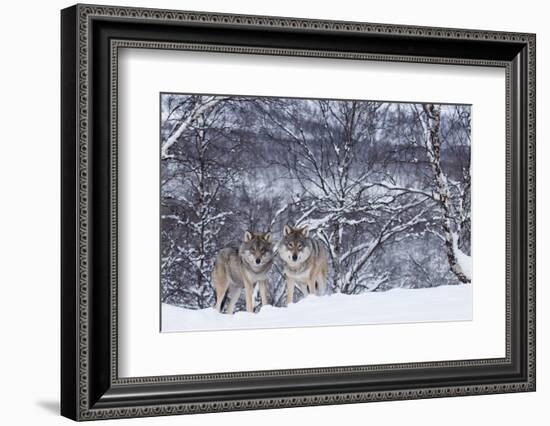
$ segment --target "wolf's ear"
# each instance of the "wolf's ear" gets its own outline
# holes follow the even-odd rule
[[[286,236],[292,233],[292,229],[289,225],[285,225],[284,228],[283,232],[284,236]]]
[[[263,239],[269,243],[273,242],[272,241],[272,237],[270,232],[266,233],[263,237]]]
[[[250,231],[246,231],[244,235],[244,241],[247,242],[251,240],[252,240],[253,236],[251,232]]]
[[[307,225],[305,226],[301,229],[301,233],[304,237],[308,237],[309,233],[309,229]]]

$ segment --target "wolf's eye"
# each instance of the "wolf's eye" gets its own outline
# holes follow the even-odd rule
[[[263,247],[260,251],[260,252],[262,255],[266,253],[266,249],[264,248]]]
[[[298,250],[302,249],[303,245],[302,247],[302,244],[298,244],[297,247]]]
[[[292,249],[294,247],[294,243],[293,242],[289,242],[291,243],[287,243],[289,244],[287,245],[289,249]]]

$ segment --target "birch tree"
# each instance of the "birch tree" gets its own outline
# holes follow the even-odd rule
[[[170,248],[162,259],[162,269],[167,277],[172,275],[173,287],[185,292],[179,296],[187,298],[195,298],[195,302],[200,309],[210,305],[213,292],[209,284],[213,259],[218,249],[217,239],[225,230],[226,221],[234,213],[227,204],[226,194],[238,170],[232,164],[239,151],[239,142],[232,139],[230,133],[233,123],[230,114],[219,99],[212,100],[199,98],[190,102],[186,97],[181,102],[187,109],[180,112],[178,120],[172,125],[166,119],[164,124],[172,127],[162,146],[163,157],[162,182],[163,213],[161,217],[163,224],[163,245]],[[183,268],[173,268],[177,263]],[[178,271],[173,278],[174,270]]]
[[[441,226],[448,262],[451,270],[462,283],[471,283],[471,276],[470,257],[460,250],[459,243],[462,228],[466,220],[466,215],[464,205],[465,193],[469,191],[469,172],[465,178],[466,182],[459,196],[459,205],[454,213],[451,198],[451,191],[449,181],[442,169],[441,160],[441,106],[434,104],[422,104],[423,114],[419,117],[424,131],[427,158],[431,169],[435,186],[434,197],[441,212]]]

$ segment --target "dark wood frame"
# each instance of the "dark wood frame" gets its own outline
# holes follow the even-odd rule
[[[535,391],[535,35],[527,34],[251,16],[83,5],[76,5],[61,12],[62,88],[61,149],[62,177],[61,390],[61,414],[72,419],[80,420],[298,406],[510,392]],[[493,66],[506,68],[507,138],[506,176],[498,177],[506,180],[506,222],[507,348],[506,358],[371,366],[330,367],[313,369],[211,374],[207,375],[119,378],[117,366],[117,178],[116,127],[117,49],[121,47],[209,50],[272,55],[293,55],[353,59]]]

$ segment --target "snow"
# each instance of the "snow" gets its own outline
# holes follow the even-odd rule
[[[187,331],[200,331],[322,326],[402,323],[417,322],[468,321],[472,319],[472,284],[458,285],[419,289],[395,289],[384,292],[369,292],[356,295],[335,294],[324,296],[309,296],[288,307],[263,306],[258,313],[237,312],[233,315],[221,314],[211,308],[199,310],[191,310],[162,303],[162,332]]]

